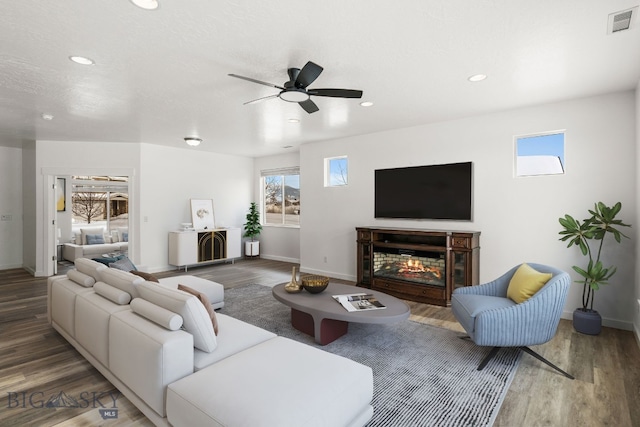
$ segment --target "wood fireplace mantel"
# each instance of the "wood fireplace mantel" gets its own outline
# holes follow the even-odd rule
[[[403,299],[444,306],[450,305],[451,294],[456,287],[475,285],[479,283],[479,231],[448,231],[394,228],[356,227],[357,237],[357,285],[363,287],[382,291]],[[405,268],[397,268],[399,263],[419,264],[421,271],[430,271],[424,274]]]

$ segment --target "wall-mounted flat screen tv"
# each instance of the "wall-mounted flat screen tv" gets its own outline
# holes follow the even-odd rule
[[[472,162],[446,164],[396,168],[375,170],[375,218],[382,218],[469,220],[472,220]]]

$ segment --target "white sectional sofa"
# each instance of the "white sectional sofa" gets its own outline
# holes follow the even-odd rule
[[[105,254],[117,252],[126,252],[128,249],[128,228],[122,228],[117,230],[113,230],[109,235],[103,227],[90,227],[86,228],[82,228],[74,233],[73,242],[63,244],[62,255],[64,259],[73,262],[78,258],[91,258],[100,257]],[[93,236],[102,236],[102,243],[94,243],[90,238]]]
[[[371,368],[353,361],[283,337],[225,315],[216,313],[219,331],[216,337],[208,312],[196,296],[176,289],[178,282],[198,287],[214,299],[219,299],[221,285],[191,276],[163,279],[158,283],[149,282],[130,273],[109,268],[90,259],[76,259],[76,270],[48,279],[49,322],[66,339],[156,425],[189,426],[328,426],[365,426],[372,416],[373,377]]]

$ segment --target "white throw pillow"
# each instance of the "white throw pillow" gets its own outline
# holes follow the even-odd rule
[[[183,319],[177,314],[140,298],[136,298],[131,302],[130,306],[133,311],[143,317],[169,330],[176,331],[183,325]]]
[[[79,272],[83,273],[92,277],[97,281],[101,280],[100,272],[109,268],[103,264],[93,260],[86,258],[76,258],[74,262],[76,268]]]
[[[127,293],[133,298],[139,297],[138,286],[145,281],[144,279],[128,272],[112,268],[107,268],[100,271],[100,277],[102,281]]]
[[[85,287],[92,287],[97,281],[91,276],[81,272],[77,270],[69,270],[67,273],[67,277],[74,282],[81,285]]]
[[[140,297],[156,305],[178,314],[182,317],[184,324],[184,329],[192,335],[194,340],[194,347],[208,353],[212,352],[218,346],[211,319],[203,305],[195,296],[179,290],[170,288],[151,282],[144,282],[137,286]]]
[[[128,304],[131,300],[131,295],[126,292],[102,282],[96,282],[94,286],[94,291],[98,294],[107,299],[119,305],[124,305]]]

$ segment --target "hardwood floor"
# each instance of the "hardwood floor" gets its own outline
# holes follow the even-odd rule
[[[34,278],[22,269],[0,270],[0,426],[36,426],[151,426],[150,422],[81,356],[46,322],[46,278]],[[496,420],[494,426],[640,426],[640,348],[631,332],[607,328],[598,336],[588,336],[576,333],[568,320],[562,320],[557,334],[553,340],[534,349],[576,377],[572,382],[527,354],[523,354],[520,365]],[[293,264],[259,259],[189,269],[188,273],[224,284],[226,289],[253,283],[272,285],[289,281]],[[413,320],[455,330],[461,330],[448,308],[409,302]],[[51,396],[55,397],[62,392],[79,400],[79,408],[47,408],[46,403]],[[117,419],[102,420],[98,409],[114,409],[118,410]],[[173,271],[156,274],[161,277],[184,274],[184,272]]]

